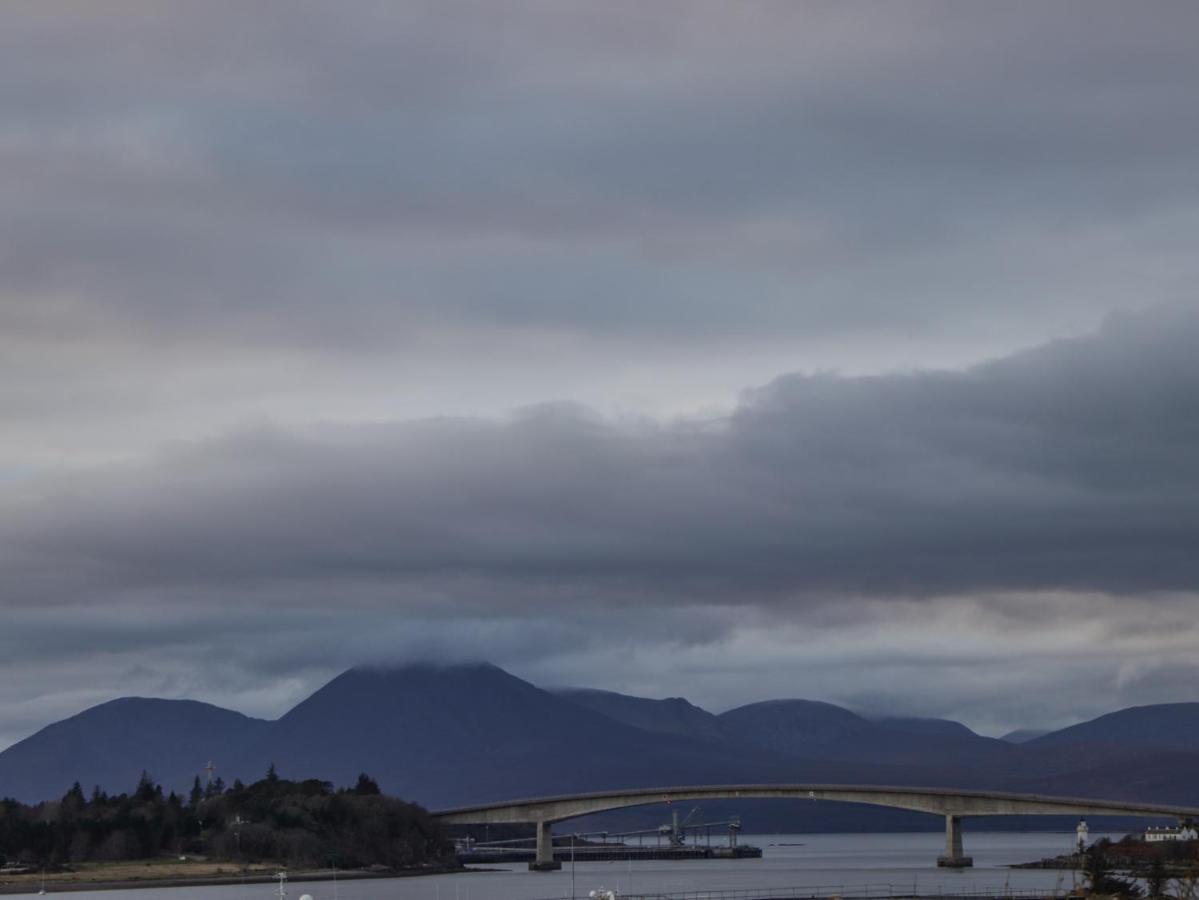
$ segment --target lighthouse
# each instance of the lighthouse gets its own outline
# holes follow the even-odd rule
[[[1089,835],[1089,829],[1085,819],[1079,820],[1076,830],[1076,849],[1078,853],[1083,853],[1086,848],[1087,839]]]

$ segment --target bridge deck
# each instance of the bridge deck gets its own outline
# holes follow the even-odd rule
[[[766,798],[819,800],[877,805],[948,816],[1007,815],[1109,815],[1199,819],[1199,808],[1098,799],[1070,798],[1003,792],[914,787],[855,785],[790,784],[784,785],[709,785],[617,790],[505,801],[436,811],[432,814],[447,824],[506,824],[560,821],[592,813],[669,801]]]

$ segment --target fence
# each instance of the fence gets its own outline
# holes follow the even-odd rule
[[[841,900],[1058,900],[1071,894],[1069,890],[955,889],[947,891],[934,890],[918,891],[914,885],[872,883],[852,885],[821,885],[790,888],[758,888],[642,894],[618,894],[615,900],[832,900],[837,897]]]

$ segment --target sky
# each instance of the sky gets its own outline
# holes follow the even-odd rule
[[[683,695],[714,712],[768,697],[820,698],[869,714],[948,716],[986,733],[1060,726],[1133,704],[1199,699],[1199,296],[1199,7],[1190,2],[622,2],[172,2],[16,0],[0,13],[0,748],[89,705],[124,695],[196,698],[273,718],[351,664],[486,659],[544,686],[585,685],[656,697]]]

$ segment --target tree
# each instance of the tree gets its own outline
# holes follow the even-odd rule
[[[196,775],[189,795],[189,805],[191,809],[195,809],[203,798],[204,794],[198,774]]]
[[[144,803],[150,802],[157,798],[161,798],[161,788],[155,784],[152,778],[147,771],[143,769],[134,795],[135,802]]]
[[[372,778],[365,773],[360,773],[356,784],[352,792],[357,795],[379,795],[381,792],[378,783]]]
[[[1107,843],[1103,841],[1098,841],[1085,851],[1083,858],[1083,871],[1088,883],[1089,890],[1093,893],[1098,892],[1099,886],[1106,878],[1110,870],[1110,865],[1107,854]]]
[[[188,807],[176,792],[165,794],[145,773],[133,792],[109,797],[97,791],[91,804],[82,804],[82,788],[74,787],[60,800],[27,807],[15,800],[0,800],[0,854],[7,858],[48,865],[74,861],[148,859],[163,854],[202,852],[217,859],[270,860],[298,865],[318,865],[334,859],[339,866],[417,866],[452,858],[452,847],[438,823],[424,809],[381,794],[374,779],[363,772],[355,788],[336,790],[330,782],[314,779],[291,781],[274,774],[236,792],[203,799],[198,778],[194,784],[198,802]]]
[[[1111,873],[1111,862],[1108,856],[1109,841],[1105,839],[1094,843],[1084,854],[1083,863],[1084,874],[1087,880],[1088,894],[1109,895],[1130,898],[1138,898],[1142,893],[1140,887],[1134,882],[1115,877]]]
[[[1163,896],[1167,878],[1165,865],[1160,855],[1156,855],[1152,860],[1146,876],[1146,888],[1148,896],[1154,900]]]

